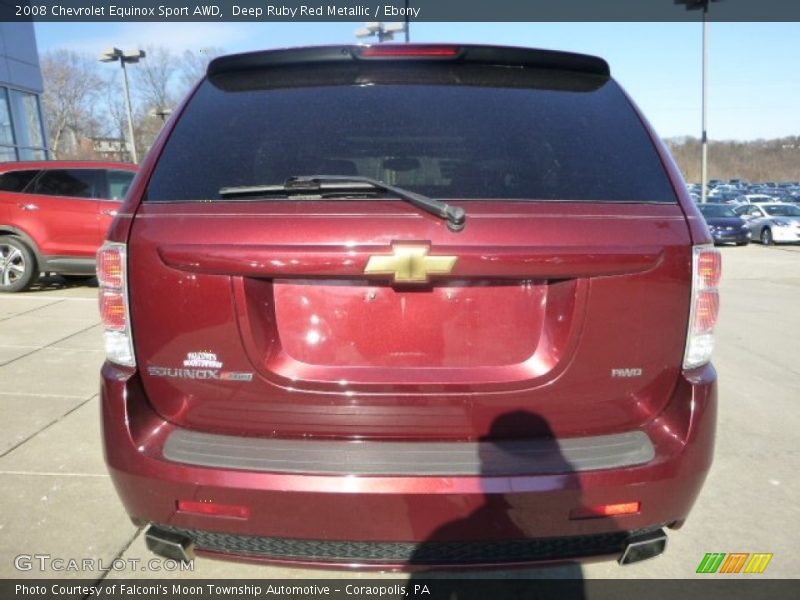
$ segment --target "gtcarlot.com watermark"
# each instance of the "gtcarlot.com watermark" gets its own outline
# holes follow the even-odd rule
[[[137,558],[115,558],[111,560],[105,560],[101,558],[67,558],[55,556],[48,554],[19,554],[14,559],[14,568],[20,571],[82,572],[136,571],[167,572],[194,571],[194,561],[183,562],[170,559],[152,558],[145,561]]]

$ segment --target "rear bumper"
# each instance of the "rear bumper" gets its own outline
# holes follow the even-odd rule
[[[751,235],[749,231],[729,232],[712,232],[714,243],[734,243],[741,244],[749,242],[751,239]]]
[[[198,551],[239,558],[321,565],[399,567],[412,563],[431,565],[523,564],[552,560],[573,560],[620,554],[630,534],[684,522],[699,492],[712,460],[716,413],[716,376],[712,366],[704,367],[681,378],[666,410],[642,429],[652,444],[652,457],[642,464],[601,468],[549,469],[537,474],[375,474],[361,475],[291,471],[273,472],[191,464],[164,458],[165,443],[177,429],[151,410],[136,373],[107,364],[103,367],[102,404],[105,456],[115,485],[130,516],[136,521],[156,523],[194,538]],[[181,499],[248,507],[248,518],[204,516],[177,511],[176,502]],[[571,511],[591,506],[640,501],[639,513],[616,517],[570,519]]]
[[[776,226],[771,228],[774,243],[796,243],[800,242],[800,230],[793,227],[778,227]]]

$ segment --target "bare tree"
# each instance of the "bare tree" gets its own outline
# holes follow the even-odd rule
[[[148,152],[153,145],[164,126],[166,119],[159,116],[149,110],[140,112],[135,117],[137,143],[137,147],[144,153]]]
[[[710,141],[709,146],[709,178],[714,179],[740,178],[753,182],[776,181],[800,181],[800,135],[769,140],[739,141]],[[700,142],[697,138],[688,138],[665,140],[686,181],[697,182],[700,178]]]
[[[52,153],[55,158],[79,157],[88,159],[92,154],[91,144],[86,144],[86,139],[101,136],[118,140],[123,144],[128,143],[127,119],[120,70],[99,71],[97,60],[87,55],[67,50],[55,50],[43,55],[41,63],[45,87],[43,107]],[[223,52],[220,48],[212,47],[203,48],[198,51],[187,50],[180,57],[164,47],[149,47],[145,58],[130,68],[134,135],[137,149],[146,150],[151,146],[163,126],[165,115],[174,108],[178,100],[205,72],[208,62]]]
[[[175,101],[172,91],[172,82],[177,66],[177,60],[175,56],[169,49],[162,47],[147,47],[146,52],[146,58],[139,62],[132,71],[135,75],[136,92],[141,98],[148,110],[155,109],[159,110],[173,108]]]
[[[208,64],[212,59],[223,54],[224,50],[218,47],[205,47],[198,50],[185,50],[180,60],[179,71],[180,87],[181,95],[185,94],[205,75]]]
[[[51,150],[54,157],[78,153],[78,138],[87,137],[99,126],[98,111],[96,100],[104,85],[102,78],[98,75],[95,61],[87,55],[67,50],[56,50],[44,54],[41,59],[41,69],[44,82],[43,109],[48,130]]]
[[[120,141],[123,147],[127,147],[127,138],[128,134],[127,123],[127,113],[124,96],[121,91],[122,89],[121,77],[115,71],[106,84],[103,97],[103,104],[105,111],[106,133],[106,137]],[[120,155],[119,159],[131,160],[130,155],[126,154],[124,157]],[[134,117],[134,130],[136,129]]]

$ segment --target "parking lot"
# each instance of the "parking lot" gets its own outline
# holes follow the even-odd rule
[[[107,566],[114,558],[149,560],[141,530],[130,524],[104,468],[99,432],[98,373],[103,357],[95,287],[65,285],[55,276],[25,294],[0,295],[0,507],[0,577],[149,577],[172,574],[130,569],[105,573],[17,571],[14,558],[21,554],[46,554],[67,559],[101,558]],[[715,465],[690,518],[681,531],[671,532],[667,553],[660,558],[623,568],[612,562],[588,564],[579,569],[564,567],[513,571],[516,577],[582,576],[589,578],[692,578],[705,552],[766,552],[775,554],[763,577],[794,577],[800,572],[796,540],[800,525],[800,494],[798,434],[800,427],[800,247],[767,247],[723,248],[722,306],[714,360],[719,372],[719,418]],[[251,565],[197,558],[194,570],[179,576],[209,579],[229,577],[266,578],[354,576],[348,573]]]

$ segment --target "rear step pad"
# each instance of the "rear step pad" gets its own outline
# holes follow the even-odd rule
[[[406,475],[487,476],[560,473],[626,467],[649,462],[655,457],[654,446],[645,432],[635,431],[618,434],[557,440],[506,440],[475,442],[418,442],[299,440],[229,436],[179,429],[171,433],[164,446],[164,457],[170,461],[207,467],[283,473],[334,473],[354,475]]]

